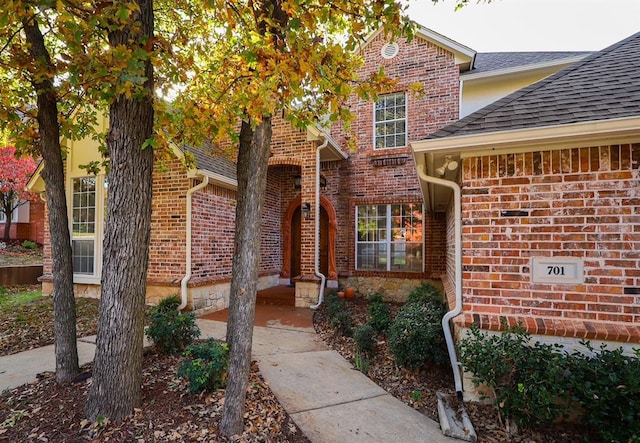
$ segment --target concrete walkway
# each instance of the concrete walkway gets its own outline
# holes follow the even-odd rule
[[[438,424],[396,399],[355,369],[335,351],[328,349],[311,327],[296,327],[278,324],[265,327],[255,326],[252,357],[257,360],[261,373],[283,406],[310,441],[321,443],[344,442],[453,442],[457,440],[443,436]],[[55,370],[53,345],[0,358],[0,391],[33,381],[37,373]],[[197,323],[202,332],[202,338],[213,337],[219,339],[225,339],[226,323],[219,321],[198,319]],[[81,364],[93,359],[94,337],[78,340]]]

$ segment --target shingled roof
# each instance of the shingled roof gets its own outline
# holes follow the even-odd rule
[[[608,120],[640,116],[640,34],[637,33],[601,51],[595,53],[571,66],[536,83],[515,92],[469,115],[455,123],[438,130],[426,139],[431,139],[544,127]]]
[[[216,155],[211,147],[185,147],[181,148],[191,153],[195,159],[197,169],[205,170],[233,180],[237,180],[236,170],[236,166],[233,162],[222,155]]]
[[[590,52],[559,52],[499,52],[477,53],[475,59],[473,69],[460,75],[462,79],[466,76],[514,68],[524,67],[534,65],[557,62],[561,63],[564,60],[591,54]]]

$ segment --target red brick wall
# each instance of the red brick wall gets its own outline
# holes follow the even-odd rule
[[[326,171],[329,184],[326,192],[335,203],[339,218],[337,259],[339,273],[344,276],[351,275],[383,275],[402,278],[438,278],[445,270],[445,238],[446,220],[440,215],[425,214],[425,273],[373,273],[355,270],[355,207],[360,204],[415,202],[422,203],[422,197],[410,147],[379,150],[373,150],[373,119],[374,103],[353,97],[348,104],[356,117],[350,129],[357,135],[357,143],[348,160]],[[394,92],[406,91],[411,84],[422,83],[425,93],[419,97],[407,91],[408,140],[420,140],[439,128],[457,120],[459,108],[459,73],[452,54],[416,37],[409,45],[402,40],[398,41],[401,50],[395,58],[388,60],[382,58],[380,50],[387,41],[381,33],[364,49],[365,64],[359,74],[364,77],[384,66],[387,75],[400,80]],[[331,129],[335,139],[346,149],[347,135],[341,127],[336,126]],[[373,160],[400,158],[395,164],[379,166]]]
[[[44,208],[45,204],[42,200],[38,199],[30,202],[30,215],[29,232],[26,238],[27,238],[40,244],[44,244],[44,238],[45,212]]]
[[[44,238],[44,203],[39,199],[29,202],[29,223],[19,222],[11,222],[9,239],[24,240],[31,240],[43,245]],[[5,227],[5,223],[0,223],[0,238],[4,237]],[[14,210],[17,211],[21,209],[17,208]]]
[[[271,275],[279,274],[282,268],[282,252],[283,245],[282,238],[282,202],[281,195],[282,181],[286,182],[288,177],[282,175],[280,168],[270,168],[267,179],[267,184],[262,221],[260,275],[270,274]]]
[[[236,191],[210,184],[204,189],[193,194],[192,227],[192,276],[191,283],[195,284],[230,279],[234,247],[235,215],[237,195]]]
[[[500,316],[505,316],[513,323],[521,319],[531,332],[626,341],[640,341],[640,201],[639,185],[640,144],[618,145],[467,158],[463,163],[463,267],[465,316],[460,320],[467,324],[475,320],[485,327],[497,329]],[[578,257],[584,260],[584,284],[560,285],[532,283],[530,261],[533,256],[552,257]],[[524,211],[522,216],[505,216],[503,211]]]
[[[153,190],[151,235],[149,253],[148,281],[154,284],[173,284],[178,283],[185,274],[186,257],[185,252],[186,230],[186,192],[192,184],[186,176],[186,172],[179,159],[175,159],[168,162],[166,171],[162,172],[155,169],[153,176]]]

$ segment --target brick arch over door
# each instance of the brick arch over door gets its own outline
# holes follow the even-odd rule
[[[285,215],[282,232],[283,244],[283,266],[281,274],[281,278],[291,278],[291,269],[292,221],[295,211],[301,206],[301,196],[298,196],[290,202]],[[338,276],[337,272],[335,252],[335,244],[337,232],[336,210],[330,200],[324,196],[320,196],[320,205],[326,212],[329,219],[328,240],[328,280],[337,280]]]

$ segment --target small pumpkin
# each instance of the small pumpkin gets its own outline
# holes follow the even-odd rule
[[[344,292],[345,297],[348,298],[353,298],[355,295],[355,289],[351,287],[347,287]]]

